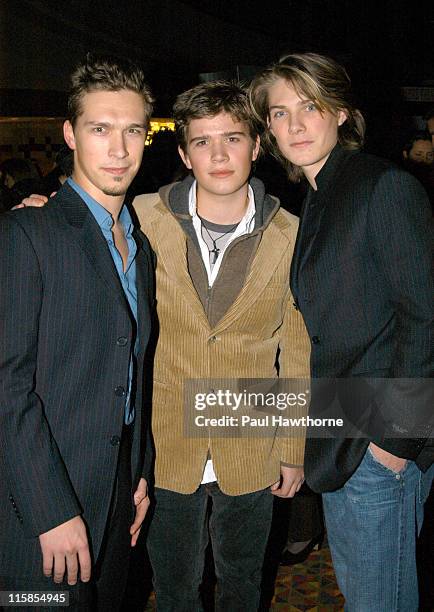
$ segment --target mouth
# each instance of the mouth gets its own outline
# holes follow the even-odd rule
[[[306,147],[312,144],[314,142],[312,141],[302,141],[298,142],[290,143],[290,147],[295,148],[297,149]]]
[[[218,171],[210,172],[210,175],[215,178],[226,178],[233,175],[234,173],[234,171],[226,170]]]
[[[127,167],[118,168],[116,167],[106,167],[102,168],[103,171],[114,176],[122,176],[127,173],[129,168]]]

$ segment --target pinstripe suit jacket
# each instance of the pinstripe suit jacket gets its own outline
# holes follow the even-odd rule
[[[87,523],[94,560],[98,556],[114,484],[119,443],[123,425],[125,397],[123,391],[127,386],[131,344],[136,334],[134,318],[130,311],[106,242],[95,220],[82,199],[66,184],[46,207],[8,213],[0,218],[0,488],[0,576],[21,576],[42,575],[38,535],[81,513]],[[137,279],[140,348],[137,381],[143,381],[143,357],[150,331],[150,308],[153,301],[153,276],[150,250],[143,233],[136,231],[133,236],[138,244]],[[141,411],[142,399],[141,385],[136,385],[136,417],[132,456],[133,484],[143,471],[142,434],[144,421]],[[150,466],[150,447],[144,463]]]
[[[414,178],[386,161],[358,152],[348,152],[337,145],[316,178],[318,190],[308,194],[304,207],[291,270],[291,288],[303,316],[312,341],[311,371],[314,378],[330,377],[429,378],[433,373],[433,319],[434,315],[432,261],[433,234],[430,207],[425,192]],[[375,442],[396,455],[415,460],[425,469],[434,459],[433,447],[427,442],[432,424],[426,417],[426,409],[418,415],[419,404],[404,395],[392,395],[383,387],[368,407],[354,392],[349,398],[340,399],[339,409],[352,417],[364,413],[368,420],[381,416],[386,425],[383,434],[375,425]],[[308,439],[306,448],[305,467],[308,482],[315,491],[333,490],[344,484],[359,464],[369,442],[366,438],[336,439]],[[324,410],[324,405],[313,401],[311,409],[315,415]],[[409,439],[393,439],[393,431],[399,431]]]

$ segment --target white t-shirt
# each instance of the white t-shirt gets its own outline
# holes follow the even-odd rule
[[[256,209],[253,190],[249,184],[248,189],[248,203],[246,212],[234,232],[231,233],[226,243],[222,248],[211,270],[209,251],[208,247],[202,235],[202,225],[201,220],[197,213],[196,190],[197,182],[194,181],[189,192],[189,212],[192,218],[193,226],[195,230],[200,248],[201,255],[207,272],[209,286],[211,287],[217,277],[225,251],[231,242],[232,242],[238,237],[252,232],[254,228],[255,216]],[[213,468],[212,459],[206,460],[201,485],[218,480]]]

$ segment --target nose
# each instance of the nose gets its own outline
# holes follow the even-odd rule
[[[216,162],[228,160],[229,156],[226,149],[225,144],[223,141],[218,140],[211,143],[211,160]]]
[[[126,144],[125,134],[121,131],[114,131],[111,135],[110,139],[109,148],[109,155],[118,158],[124,158],[129,155],[128,150]]]
[[[294,113],[292,116],[288,116],[288,132],[292,134],[296,134],[304,131],[305,127],[298,113]]]

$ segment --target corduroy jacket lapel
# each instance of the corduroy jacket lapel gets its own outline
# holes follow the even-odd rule
[[[157,265],[163,266],[167,273],[172,283],[176,285],[196,317],[209,327],[205,313],[188,271],[186,236],[178,222],[168,210],[162,202],[156,206],[160,213],[152,222],[155,237],[157,244],[158,260]]]
[[[254,257],[245,283],[241,291],[235,300],[213,330],[214,333],[219,333],[243,315],[254,303],[265,289],[285,253],[286,249],[290,248],[290,239],[288,234],[278,225],[275,217],[267,227],[266,231],[262,232],[260,243]]]

